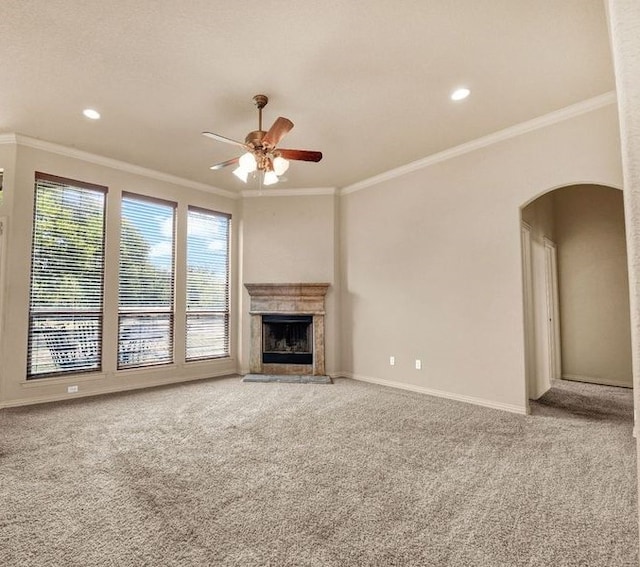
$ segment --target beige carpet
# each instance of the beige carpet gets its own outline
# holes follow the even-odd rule
[[[344,379],[332,385],[242,383],[235,377],[126,394],[0,411],[0,565],[15,566],[370,566],[616,566],[637,566],[638,536],[636,497],[635,441],[632,437],[632,397],[631,390],[561,382],[534,407],[534,415],[526,417]]]

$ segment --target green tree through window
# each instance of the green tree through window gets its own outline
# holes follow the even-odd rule
[[[100,351],[102,331],[104,253],[104,209],[106,188],[60,178],[44,174],[36,174],[29,313],[29,347],[28,378],[54,373],[99,370],[101,365]]]
[[[36,173],[30,288],[27,379],[34,379],[58,374],[97,371],[102,369],[105,250],[105,212],[107,188],[40,173]],[[118,335],[118,369],[169,363],[174,360],[174,316],[175,230],[176,204],[124,192],[121,200],[120,229]],[[192,361],[229,356],[229,241],[231,216],[189,206],[187,213],[186,272],[186,329],[186,361]]]

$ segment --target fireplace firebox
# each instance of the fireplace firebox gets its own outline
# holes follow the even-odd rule
[[[268,364],[300,364],[311,365],[313,361],[313,353],[312,316],[302,315],[262,315],[263,334],[262,362]]]

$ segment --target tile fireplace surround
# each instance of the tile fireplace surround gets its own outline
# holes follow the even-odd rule
[[[323,376],[325,372],[324,319],[325,315],[325,297],[330,283],[247,283],[245,286],[250,296],[251,337],[250,354],[250,374],[267,375],[304,375]],[[308,315],[312,317],[312,364],[263,363],[263,320],[264,315]]]

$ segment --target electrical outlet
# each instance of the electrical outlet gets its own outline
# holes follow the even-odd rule
[[[395,364],[395,358],[394,356],[390,356],[389,361],[390,366],[394,366]]]
[[[416,370],[421,370],[422,366],[421,360],[420,359],[416,359],[415,362],[415,366]]]
[[[78,391],[78,387],[77,385],[67,386],[67,392],[70,393],[77,393]]]

